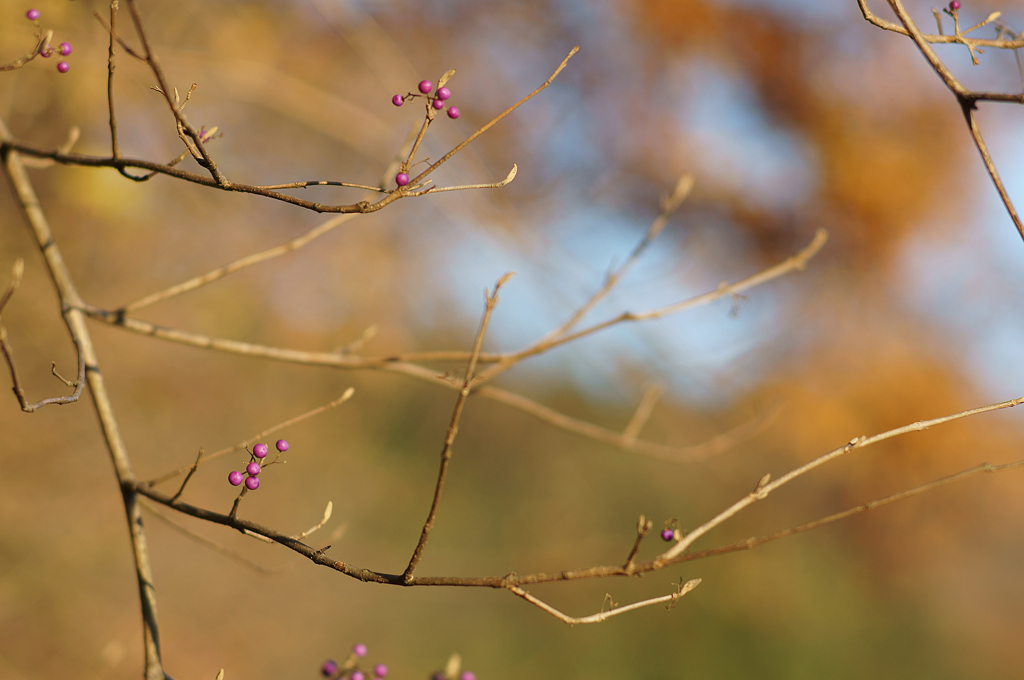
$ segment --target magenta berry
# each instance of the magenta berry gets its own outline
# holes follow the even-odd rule
[[[70,67],[67,62],[59,62],[57,65],[57,70],[61,73],[66,73],[69,71]]]
[[[250,476],[245,479],[245,484],[246,488],[252,491],[256,490],[260,485],[260,481],[258,477],[254,476]]]
[[[394,106],[398,107],[402,106],[404,102],[404,98],[401,95],[397,94],[391,100]]]
[[[387,676],[388,671],[387,667],[383,664],[376,664],[373,669],[375,677],[383,679]]]
[[[259,464],[255,462],[250,462],[246,468],[246,472],[251,476],[256,476],[260,474],[261,468]]]
[[[439,99],[434,99],[431,103],[432,107],[436,110],[440,110],[444,108],[444,102]]]
[[[460,676],[460,680],[476,680],[476,677],[474,673],[470,671],[464,671]]]
[[[241,484],[243,480],[243,474],[237,471],[233,471],[229,473],[228,478],[229,483],[233,486],[237,486]]]
[[[428,80],[423,80],[418,84],[418,88],[420,92],[424,94],[428,94],[433,88],[433,84]]]
[[[39,19],[41,15],[39,11],[35,9],[30,9],[26,12],[26,16],[30,21],[35,21]]]
[[[285,440],[281,439],[276,442],[275,446],[279,452],[286,452],[289,448],[289,443]]]
[[[447,115],[452,119],[457,119],[460,115],[460,110],[456,107],[450,107],[447,112]]]
[[[39,50],[39,55],[44,58],[48,58],[53,55],[54,51],[53,46],[48,44]]]
[[[399,186],[405,186],[409,184],[409,177],[407,173],[398,173],[395,178],[396,184]]]
[[[445,100],[449,99],[451,95],[451,91],[446,87],[441,87],[437,90],[436,97],[441,100]]]
[[[361,671],[357,670],[352,673],[349,680],[365,680],[365,674]]]
[[[359,643],[353,646],[353,653],[358,657],[364,657],[367,653],[367,648],[365,644]]]
[[[257,443],[253,448],[253,453],[256,457],[261,459],[266,457],[268,453],[268,447],[263,443]]]
[[[661,536],[663,540],[667,541],[671,541],[674,536],[674,531],[670,529],[666,528],[661,532]]]
[[[949,4],[950,11],[955,12],[960,9],[961,5],[960,0],[952,0]]]
[[[336,671],[338,667],[337,663],[333,660],[328,660],[324,662],[321,668],[321,672],[324,677],[329,677],[333,675]]]
[[[59,51],[62,56],[66,56],[71,54],[73,50],[71,44],[67,42],[62,42],[59,47]]]

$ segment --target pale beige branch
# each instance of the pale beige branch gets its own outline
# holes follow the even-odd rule
[[[755,502],[767,498],[769,494],[789,482],[818,467],[850,452],[891,438],[982,413],[1013,407],[1024,402],[1024,397],[966,410],[955,414],[924,421],[920,421],[868,437],[856,437],[846,444],[788,472],[774,481],[770,481],[770,474],[761,478],[754,490],[714,517],[686,534],[682,539],[658,557],[654,562],[664,562],[680,555],[699,538]]]
[[[519,587],[512,585],[506,587],[509,591],[534,605],[565,623],[569,625],[597,623],[602,622],[614,616],[638,609],[657,604],[665,603],[672,604],[692,590],[702,581],[698,578],[690,580],[678,588],[675,593],[645,600],[582,617],[572,617],[565,614]]]

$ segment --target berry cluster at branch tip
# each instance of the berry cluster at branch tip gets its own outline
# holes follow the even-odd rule
[[[253,459],[246,465],[245,469],[246,477],[240,471],[231,471],[228,476],[229,485],[238,486],[244,483],[248,490],[253,491],[260,487],[260,482],[259,475],[262,471],[262,467],[257,459],[262,460],[266,458],[269,451],[267,445],[263,443],[257,443],[253,448],[251,455]],[[283,453],[289,449],[289,445],[287,441],[282,439],[277,441],[275,445],[278,451]]]
[[[428,80],[418,82],[417,88],[418,92],[411,92],[404,95],[396,94],[391,99],[392,104],[397,107],[401,107],[408,100],[423,96],[427,100],[428,112],[428,122],[433,116],[430,109],[438,112],[444,110],[452,94],[450,89],[444,86],[439,87],[433,95],[429,94],[434,90],[434,84]],[[403,171],[396,174],[395,181],[399,187],[407,186],[410,181],[408,173]],[[461,115],[457,107],[449,106],[446,111],[449,118],[456,119]]]
[[[372,675],[359,667],[358,660],[366,656],[368,650],[366,644],[358,643],[353,646],[351,654],[341,666],[335,661],[330,659],[325,661],[322,665],[320,671],[323,676],[332,680],[341,680],[347,678],[347,680],[383,680],[389,673],[387,666],[379,663],[373,666]]]
[[[55,49],[51,44],[41,44],[38,49],[38,55],[43,58],[48,58],[52,56],[56,50],[61,56],[67,56],[71,54],[73,50],[72,45],[67,42],[63,42]],[[38,21],[41,17],[39,10],[33,8],[26,11],[25,15],[27,19],[36,23],[37,31],[41,31],[38,25]],[[66,61],[59,61],[56,66],[59,73],[67,73],[70,69],[70,64]],[[41,35],[41,33],[37,33],[37,37]]]

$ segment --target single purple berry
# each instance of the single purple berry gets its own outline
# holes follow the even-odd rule
[[[361,671],[357,670],[352,673],[349,680],[365,680],[365,674]]]
[[[41,15],[39,11],[35,9],[30,9],[26,12],[26,16],[30,21],[35,21],[39,19]]]
[[[476,677],[474,673],[470,671],[464,671],[460,676],[460,680],[476,680]]]
[[[322,666],[321,672],[324,677],[329,677],[333,675],[336,671],[338,666],[336,662],[332,660],[326,660]]]
[[[38,54],[44,58],[48,58],[53,55],[54,51],[53,46],[48,44],[41,48]]]
[[[246,468],[246,472],[251,476],[257,476],[261,472],[261,468],[259,464],[255,462],[250,462]]]
[[[409,177],[407,173],[398,173],[395,178],[396,184],[399,186],[404,186],[408,185],[409,181]]]
[[[397,94],[391,100],[394,106],[398,107],[403,105],[405,99],[401,95]]]
[[[447,112],[448,117],[452,119],[457,119],[460,115],[460,110],[456,107],[450,107]]]
[[[245,486],[251,491],[256,490],[260,485],[260,481],[258,477],[254,476],[250,476],[245,479]]]
[[[266,457],[268,453],[268,447],[263,443],[257,443],[253,448],[253,453],[256,457],[261,459]]]
[[[373,669],[375,677],[383,679],[387,676],[388,671],[387,667],[383,664],[376,664]]]
[[[359,643],[353,646],[353,653],[358,657],[364,657],[367,653],[367,648],[365,644]]]
[[[447,100],[451,95],[451,91],[446,87],[442,87],[438,89],[436,94],[437,98],[443,100]]]
[[[59,62],[57,65],[57,70],[61,73],[66,73],[69,71],[70,67],[67,62]]]
[[[671,541],[674,536],[674,531],[670,529],[666,528],[661,532],[661,536],[663,540],[667,541]]]
[[[960,1],[958,0],[952,0],[949,5],[950,10],[954,12],[960,9],[961,5]]]
[[[420,92],[424,94],[428,94],[433,88],[433,84],[428,80],[423,80],[418,84],[418,88]]]
[[[439,99],[434,99],[431,103],[432,107],[437,110],[440,110],[444,108],[444,102]]]
[[[275,446],[279,452],[286,452],[289,448],[289,443],[285,440],[281,439],[276,442]]]
[[[243,474],[237,471],[233,471],[229,473],[228,478],[229,483],[233,486],[237,486],[241,484],[243,480]]]
[[[66,42],[60,43],[59,50],[61,55],[66,56],[71,54],[73,50],[71,44]]]

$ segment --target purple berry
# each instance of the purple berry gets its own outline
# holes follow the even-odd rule
[[[250,476],[245,479],[245,485],[250,491],[254,491],[260,486],[260,482],[259,478],[254,476]]]
[[[474,673],[470,671],[464,671],[460,676],[460,680],[476,680],[476,677]]]
[[[447,100],[451,95],[451,91],[446,87],[442,87],[438,89],[436,94],[437,98],[443,100]]]
[[[253,448],[253,453],[256,457],[261,459],[266,457],[268,453],[268,447],[263,443],[257,443]]]
[[[53,46],[48,44],[41,48],[38,54],[44,58],[48,58],[53,55],[54,51]]]
[[[375,677],[383,679],[387,676],[388,671],[387,667],[383,664],[376,664],[373,669]]]
[[[399,186],[404,186],[408,185],[409,181],[409,177],[407,173],[398,173],[395,178],[396,184]]]
[[[228,478],[229,483],[233,486],[237,486],[241,484],[243,480],[243,474],[237,471],[233,471],[229,473]]]
[[[337,669],[337,663],[332,660],[328,660],[322,665],[321,672],[324,677],[329,677],[333,675]]]
[[[361,671],[356,670],[350,675],[350,680],[365,680],[365,674]]]
[[[954,12],[960,9],[961,5],[960,1],[958,0],[952,0],[949,5],[950,10]]]
[[[281,439],[276,442],[275,446],[279,452],[286,452],[289,448],[289,443],[285,440]]]
[[[30,21],[35,21],[39,19],[41,15],[39,11],[35,9],[30,9],[26,12],[26,16]]]
[[[402,106],[404,102],[404,98],[401,95],[397,94],[391,100],[394,106],[398,107]]]
[[[69,71],[70,67],[67,62],[59,62],[57,65],[57,70],[61,73],[66,73]]]
[[[433,88],[433,84],[428,80],[423,80],[418,84],[418,88],[420,92],[424,94],[428,94]]]
[[[661,532],[661,536],[663,540],[667,541],[671,541],[674,536],[674,531],[666,528]]]
[[[447,115],[452,119],[457,119],[460,115],[460,110],[456,107],[450,107],[447,112]]]
[[[434,99],[431,103],[432,107],[437,110],[440,110],[444,108],[444,102],[439,99]]]
[[[364,657],[367,653],[367,648],[365,644],[359,643],[353,646],[353,653],[358,657]]]
[[[66,56],[71,54],[73,50],[71,44],[66,42],[60,43],[59,50],[61,55]]]
[[[261,468],[259,464],[255,462],[250,462],[246,468],[246,472],[251,476],[257,476],[261,472]]]

